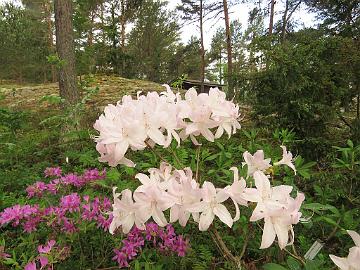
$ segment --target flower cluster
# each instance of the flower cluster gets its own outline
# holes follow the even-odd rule
[[[46,178],[47,177],[55,176],[58,178],[52,179],[49,183],[41,182],[43,181],[38,181],[32,185],[28,186],[26,189],[29,198],[36,196],[41,197],[44,192],[48,192],[52,194],[57,194],[60,188],[64,186],[68,186],[81,187],[91,182],[104,179],[106,176],[106,170],[100,171],[96,169],[89,169],[85,171],[82,175],[78,175],[71,173],[62,176],[62,170],[58,167],[53,168],[46,168],[44,172]]]
[[[107,230],[109,227],[112,220],[112,216],[107,214],[111,209],[111,201],[107,198],[102,199],[95,197],[91,202],[88,196],[81,197],[76,193],[71,193],[73,194],[61,196],[59,206],[55,206],[51,205],[42,209],[37,205],[15,205],[5,209],[0,214],[0,227],[10,223],[14,226],[18,226],[21,224],[24,230],[29,233],[36,230],[38,226],[42,223],[52,227],[60,227],[61,230],[68,233],[72,233],[76,231],[76,223],[84,220],[97,222],[98,227]],[[80,215],[81,219],[76,217]]]
[[[176,254],[181,257],[185,256],[186,251],[189,246],[188,241],[184,239],[181,235],[177,236],[173,228],[170,224],[166,226],[166,229],[161,228],[155,223],[151,222],[145,225],[145,229],[141,231],[138,227],[133,227],[129,233],[127,234],[127,238],[122,241],[123,245],[121,249],[114,249],[115,256],[112,259],[117,261],[120,267],[129,267],[129,261],[135,258],[144,246],[146,241],[153,245],[153,247],[161,251],[166,253],[171,252]]]
[[[349,230],[348,229],[348,233],[354,241],[355,245],[354,247],[350,248],[348,256],[345,258],[338,257],[334,255],[330,255],[331,260],[342,270],[360,270],[360,236],[357,232]]]
[[[170,210],[170,223],[178,221],[181,226],[185,226],[191,216],[199,225],[199,230],[204,231],[208,229],[216,216],[229,227],[232,227],[233,223],[239,219],[240,214],[239,205],[247,206],[249,201],[257,203],[250,220],[255,221],[265,219],[264,231],[260,248],[267,248],[274,242],[276,235],[281,249],[292,242],[294,236],[292,225],[299,222],[301,215],[299,210],[305,196],[299,192],[295,199],[290,196],[293,187],[284,185],[271,187],[269,179],[264,172],[270,167],[270,160],[265,160],[263,156],[258,153],[253,156],[245,151],[244,158],[254,180],[256,188],[247,188],[245,179],[239,179],[237,167],[230,168],[234,171],[234,179],[232,184],[223,188],[217,188],[210,182],[206,181],[200,186],[193,178],[192,172],[189,167],[182,170],[175,170],[168,164],[162,163],[159,169],[153,168],[149,170],[149,175],[140,173],[135,176],[142,184],[132,193],[128,188],[118,194],[114,187],[113,219],[110,225],[111,234],[120,226],[125,234],[130,231],[134,224],[140,229],[145,229],[145,224],[151,217],[159,226],[163,227],[168,224],[163,211]],[[224,204],[229,198],[235,206],[235,215],[233,218]],[[289,154],[285,148],[283,160],[287,158]],[[284,161],[277,164],[286,164]]]
[[[26,270],[33,270],[54,269],[54,263],[64,260],[70,256],[70,247],[68,246],[62,246],[52,239],[53,240],[46,241],[48,242],[44,245],[39,245],[37,249],[39,255],[37,256],[32,260],[27,263],[24,268]]]
[[[40,267],[39,269],[45,269],[45,267],[49,264],[49,260],[47,255],[49,254],[56,243],[56,241],[54,240],[49,240],[46,244],[45,246],[41,245],[38,246],[39,257],[37,259],[30,262],[26,265],[24,269],[27,270],[36,270],[38,269],[37,266],[36,261],[39,261],[40,265]]]
[[[166,85],[167,91],[160,94],[156,92],[149,92],[146,96],[138,94],[137,99],[134,99],[130,96],[123,96],[122,102],[118,102],[116,106],[108,104],[103,113],[93,126],[100,134],[94,139],[97,143],[96,148],[101,155],[99,159],[102,162],[108,162],[110,166],[115,166],[119,164],[123,164],[127,166],[134,166],[133,162],[125,157],[125,154],[130,147],[133,150],[143,150],[147,146],[157,144],[164,147],[168,147],[174,137],[178,144],[189,136],[194,144],[199,144],[196,137],[201,135],[210,142],[222,136],[225,130],[229,137],[237,131],[240,127],[238,120],[239,116],[239,108],[231,101],[225,100],[225,93],[216,88],[210,89],[209,93],[204,93],[198,94],[194,88],[188,90],[183,100],[179,94],[175,94],[171,91],[170,87]],[[215,135],[211,130],[216,128]]]
[[[271,166],[271,160],[270,158],[266,159],[264,158],[264,154],[263,150],[257,150],[252,156],[247,150],[243,155],[245,162],[242,163],[243,167],[246,164],[248,168],[247,172],[248,176],[253,176],[254,172],[259,171],[266,172]],[[293,160],[292,153],[288,151],[287,150],[285,146],[279,146],[281,147],[283,151],[282,158],[280,161],[274,163],[274,166],[285,165],[286,165],[291,168],[294,172],[296,175],[296,169],[292,161]]]

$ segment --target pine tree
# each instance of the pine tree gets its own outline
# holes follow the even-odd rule
[[[79,93],[77,87],[76,81],[75,60],[75,52],[73,32],[72,16],[73,12],[72,1],[70,0],[55,0],[54,3],[55,18],[56,34],[56,45],[57,53],[62,63],[59,69],[59,80],[60,96],[66,100],[66,104],[68,105],[77,103],[79,99]]]

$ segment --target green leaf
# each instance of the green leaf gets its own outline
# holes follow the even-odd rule
[[[263,265],[263,269],[266,270],[288,270],[288,269],[278,264],[273,263],[270,263]]]
[[[219,154],[217,153],[215,154],[208,156],[210,157],[205,158],[205,161],[209,161],[213,160],[217,158]]]
[[[116,168],[112,168],[107,172],[106,177],[106,178],[112,181],[113,182],[119,179],[120,178],[120,174]]]
[[[301,263],[297,260],[294,258],[290,256],[289,256],[287,260],[287,264],[291,270],[301,270]]]
[[[302,208],[315,211],[318,210],[322,211],[327,210],[331,210],[329,209],[333,210],[335,208],[337,210],[334,206],[329,205],[325,205],[318,203],[307,203],[309,204],[304,204],[302,207]]]

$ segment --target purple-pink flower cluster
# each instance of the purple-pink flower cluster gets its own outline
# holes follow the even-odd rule
[[[50,240],[43,246],[44,245],[39,245],[38,247],[38,251],[40,255],[41,256],[38,256],[37,260],[33,260],[29,262],[28,263],[25,267],[24,269],[27,270],[37,270],[37,266],[36,262],[38,259],[40,266],[39,270],[40,269],[45,269],[45,267],[49,264],[48,255],[49,254],[56,243],[56,241],[54,240]]]
[[[182,235],[176,235],[174,228],[171,224],[167,225],[165,229],[158,226],[156,223],[151,222],[146,225],[145,230],[141,230],[135,226],[132,229],[128,234],[126,239],[122,240],[123,246],[119,249],[114,249],[115,257],[114,255],[113,260],[117,261],[120,268],[129,266],[129,262],[137,256],[144,246],[146,241],[153,245],[153,247],[163,252],[167,253],[169,252],[174,253],[181,257],[185,256],[186,251],[189,247],[188,241],[184,239]]]
[[[96,197],[92,200],[87,196],[81,197],[76,193],[60,197],[60,202],[58,206],[51,205],[42,209],[37,205],[17,205],[4,209],[4,211],[0,213],[0,227],[10,223],[15,227],[21,224],[25,232],[30,232],[35,231],[40,224],[44,223],[52,227],[60,227],[61,230],[68,233],[72,233],[76,231],[76,225],[84,220],[97,222],[98,227],[107,231],[112,220],[112,216],[107,214],[111,209],[111,201],[106,197],[102,199]]]
[[[62,175],[62,171],[58,166],[53,168],[46,168],[44,172],[45,177],[57,177],[53,179],[48,183],[42,182],[43,181],[38,181],[34,184],[27,187],[26,190],[29,198],[36,196],[41,197],[44,192],[48,192],[52,194],[57,194],[61,187],[68,186],[81,187],[91,182],[104,179],[106,176],[106,170],[100,171],[97,169],[89,169],[85,171],[82,175],[78,175],[73,173]]]

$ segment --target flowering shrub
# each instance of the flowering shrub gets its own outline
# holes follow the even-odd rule
[[[40,181],[26,188],[28,198],[45,198],[55,195],[59,195],[57,203],[47,205],[42,207],[37,204],[15,205],[5,209],[0,214],[0,226],[5,226],[10,223],[13,227],[22,226],[24,232],[30,233],[36,231],[42,227],[48,227],[59,235],[63,233],[71,235],[79,231],[84,222],[94,222],[97,227],[107,231],[112,220],[111,207],[111,201],[106,197],[101,198],[97,196],[91,199],[88,195],[81,195],[76,192],[69,193],[69,187],[79,188],[91,183],[95,183],[105,178],[106,174],[105,170],[101,171],[94,169],[85,170],[82,175],[71,173],[63,175],[60,168],[47,168],[44,172],[46,178],[53,177],[48,183]],[[169,226],[166,231],[157,228],[156,224],[149,224],[144,235],[148,241],[149,236],[154,237],[153,242],[159,250],[175,252],[178,256],[184,256],[187,246],[187,241],[181,236],[176,236],[173,228]],[[54,251],[55,240],[50,240],[44,245],[39,245],[38,248],[39,255],[34,259],[28,262],[25,267],[26,270],[44,269],[48,266],[65,259],[69,256],[69,247],[65,246],[57,246]],[[128,265],[127,260],[133,259],[144,245],[144,242],[130,253],[129,252],[131,243],[135,244],[134,239],[142,238],[143,232],[134,227],[132,232],[133,238],[129,235],[127,240],[123,240],[124,246],[121,251],[114,249],[116,256],[113,258],[122,266]],[[10,258],[9,254],[4,253],[3,258]],[[127,254],[124,258],[118,254]],[[151,234],[149,228],[153,228]]]
[[[111,207],[111,203],[109,199],[105,197],[103,199],[96,197],[91,201],[88,195],[82,197],[77,193],[62,195],[59,199],[58,205],[49,205],[45,207],[41,207],[37,204],[31,205],[15,205],[5,209],[0,214],[0,226],[10,223],[14,226],[22,225],[24,231],[29,233],[36,230],[39,225],[43,224],[60,230],[69,233],[76,231],[76,222],[80,223],[84,220],[97,222],[97,226],[107,230],[112,219],[107,213]],[[100,180],[106,176],[105,171],[100,172],[96,169],[86,170],[83,175],[79,176],[75,174],[55,175],[60,177],[52,180],[48,183],[38,182],[26,188],[29,198],[36,196],[41,198],[46,191],[52,194],[56,194],[64,192],[64,187],[72,185],[78,187],[90,182]],[[49,167],[45,171],[45,176],[49,177]],[[57,168],[59,172],[62,171]]]
[[[293,242],[294,236],[292,225],[299,222],[301,215],[299,210],[305,196],[300,192],[295,199],[290,196],[292,186],[283,185],[272,187],[268,178],[271,171],[271,159],[264,159],[264,153],[260,149],[253,155],[246,151],[243,156],[245,161],[242,165],[247,165],[247,182],[253,181],[255,188],[248,187],[245,179],[239,177],[237,168],[233,166],[234,178],[233,183],[223,188],[216,188],[212,182],[206,181],[200,185],[194,177],[190,168],[174,169],[170,164],[162,163],[159,169],[153,168],[149,169],[149,175],[140,173],[135,176],[142,184],[132,193],[130,189],[125,189],[118,193],[113,189],[114,202],[112,214],[113,219],[110,225],[110,232],[114,233],[117,228],[121,227],[124,233],[128,233],[134,226],[141,229],[145,229],[145,223],[151,218],[161,227],[168,225],[164,212],[169,209],[171,223],[178,221],[181,226],[185,226],[191,217],[198,225],[200,231],[207,231],[216,217],[230,228],[240,217],[239,205],[248,206],[249,201],[257,204],[249,221],[265,220],[262,241],[260,248],[267,248],[272,244],[277,236],[278,242],[281,249]],[[130,96],[126,96],[115,106],[109,105],[97,121],[94,126],[101,134],[94,139],[97,143],[97,149],[101,155],[99,160],[107,163],[111,166],[122,164],[129,166],[135,166],[133,162],[124,157],[129,147],[134,150],[142,150],[147,147],[153,147],[157,144],[167,148],[170,144],[173,136],[180,146],[180,139],[185,140],[188,136],[195,145],[201,145],[196,138],[201,135],[208,141],[212,142],[226,131],[229,137],[240,128],[238,107],[231,101],[225,101],[225,94],[216,88],[210,89],[208,94],[204,93],[198,94],[195,89],[188,90],[183,100],[179,94],[174,94],[167,85],[167,91],[160,94],[153,92],[145,96],[138,94],[137,99],[133,100]],[[296,172],[291,153],[287,151],[285,146],[281,146],[283,150],[283,156],[281,160],[273,164],[273,166],[285,164]],[[231,200],[235,207],[235,214],[233,218],[226,206],[227,200]],[[210,129],[216,128],[215,136]]]
[[[151,222],[145,225],[144,231],[134,226],[131,231],[127,234],[127,238],[122,241],[123,245],[122,249],[114,249],[115,255],[112,259],[117,261],[120,267],[128,267],[129,265],[128,261],[136,257],[141,250],[144,246],[146,241],[150,242],[153,246],[155,248],[164,253],[169,252],[175,252],[179,256],[185,256],[186,251],[188,247],[188,241],[181,236],[176,236],[174,228],[170,224],[166,226],[166,229],[161,228],[155,223]]]
[[[220,252],[224,268],[255,267],[255,262],[248,262],[262,253],[257,248],[270,250],[259,260],[267,262],[274,258],[274,241],[280,248],[279,254],[285,252],[308,269],[308,264],[294,249],[290,251],[286,246],[304,242],[304,236],[296,232],[296,240],[293,226],[304,220],[301,213],[309,214],[310,204],[302,206],[305,196],[294,185],[299,176],[310,177],[302,159],[298,156],[296,160],[283,144],[288,144],[280,140],[281,154],[277,146],[273,152],[269,145],[258,145],[253,138],[253,133],[245,133],[251,142],[244,148],[234,135],[240,127],[238,106],[231,101],[225,100],[225,94],[217,89],[211,89],[209,93],[197,94],[194,89],[187,91],[184,98],[167,88],[167,92],[138,95],[136,99],[126,96],[115,106],[109,105],[93,126],[100,132],[95,139],[101,162],[105,162],[114,167],[121,164],[126,166],[106,170],[88,169],[81,175],[73,173],[64,174],[60,167],[45,169],[45,180],[36,182],[26,188],[27,199],[3,210],[0,214],[0,227],[6,229],[7,236],[13,237],[14,232],[24,231],[29,238],[19,241],[27,247],[39,246],[27,251],[19,258],[6,247],[4,240],[0,239],[0,261],[17,268],[34,269],[48,269],[58,262],[66,263],[65,269],[87,268],[98,269],[117,263],[119,267],[150,267],[148,263],[156,260],[153,256],[178,257],[182,268],[208,269],[212,265],[218,265],[211,253]],[[330,257],[342,269],[356,269],[359,261],[357,247],[352,247],[347,258]],[[129,149],[134,151],[149,150],[132,155],[143,158],[136,164],[130,158]],[[358,246],[356,232],[348,232]],[[192,238],[185,237],[174,232],[176,228]],[[98,234],[94,239],[93,245],[88,242],[93,234]],[[168,269],[166,258],[159,265]],[[83,262],[92,257],[92,263],[79,263],[78,258]],[[266,267],[282,267],[271,262]],[[76,253],[74,260],[63,261]],[[106,196],[111,194],[112,189],[113,202]],[[228,140],[222,137],[223,133],[227,133]],[[233,149],[226,151],[224,145]],[[188,238],[192,240],[191,250]],[[312,203],[319,208],[323,205]],[[164,157],[164,153],[174,155]]]
[[[226,94],[220,91],[216,88],[211,89],[209,94],[202,93],[198,95],[194,88],[187,91],[183,100],[179,94],[175,95],[167,85],[167,91],[160,95],[156,92],[149,92],[146,96],[138,94],[138,98],[134,101],[131,96],[124,96],[121,103],[115,105],[109,105],[105,108],[104,113],[94,124],[94,128],[101,133],[95,140],[97,143],[96,149],[101,153],[100,161],[107,162],[111,166],[115,166],[118,164],[123,164],[127,166],[135,166],[133,162],[124,156],[129,147],[133,150],[143,150],[149,145],[153,146],[157,144],[165,147],[169,146],[173,137],[179,145],[181,139],[184,140],[189,137],[195,145],[199,145],[196,137],[200,135],[204,136],[207,140],[213,142],[215,138],[220,138],[225,131],[230,136],[236,132],[240,127],[238,120],[239,114],[239,108],[232,102],[225,100]],[[215,135],[210,130],[217,127]]]

